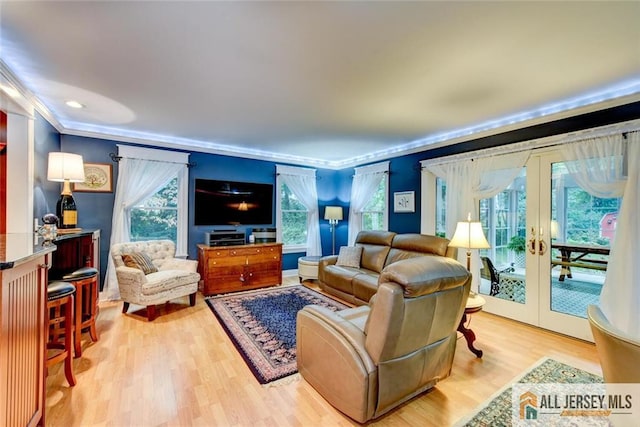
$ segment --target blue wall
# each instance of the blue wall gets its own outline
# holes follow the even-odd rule
[[[109,243],[111,232],[111,223],[115,192],[106,193],[98,192],[81,192],[75,191],[73,195],[78,209],[78,225],[84,229],[101,229],[100,251],[101,283],[104,283],[104,278],[106,273],[109,249]],[[109,154],[117,152],[116,142],[111,141],[67,135],[61,135],[61,151],[82,154],[84,163],[100,163],[113,165],[113,191],[117,180],[117,164],[111,161]]]
[[[68,135],[60,135],[43,119],[38,121],[39,127],[36,145],[38,154],[36,182],[42,190],[43,202],[37,211],[40,218],[45,212],[55,211],[55,205],[59,195],[59,184],[46,182],[46,156],[49,151],[62,151],[82,154],[85,162],[112,164],[114,190],[117,181],[118,163],[111,160],[110,153],[117,153],[117,144],[122,144],[115,141]],[[193,186],[196,178],[219,179],[275,184],[275,162],[196,152],[190,154],[190,162],[196,164],[190,169],[189,196],[190,215],[188,224],[193,224]],[[324,219],[325,206],[343,206],[344,218],[336,227],[336,253],[341,246],[347,246],[349,205],[351,186],[354,168],[348,168],[340,171],[325,169],[317,169],[317,184],[320,214],[320,227],[323,255],[332,254],[332,238],[330,226]],[[423,156],[415,154],[392,159],[390,163],[390,200],[394,191],[416,191],[416,212],[399,214],[389,212],[389,229],[398,232],[420,232],[420,178],[419,161]],[[75,192],[74,197],[79,209],[79,226],[86,229],[101,229],[101,262],[103,280],[106,268],[111,230],[111,222],[115,192],[105,193]],[[204,241],[204,233],[214,227],[189,225],[188,252],[190,258],[197,259],[197,245]],[[283,255],[283,269],[297,269],[297,259],[304,253],[291,253]],[[245,227],[238,227],[238,231],[245,231]]]
[[[60,151],[61,137],[54,127],[49,124],[40,114],[36,113],[36,117],[34,121],[34,162],[35,166],[34,187],[34,208],[33,217],[39,219],[40,223],[43,216],[47,213],[55,213],[57,200],[59,199],[62,185],[56,182],[51,182],[47,180],[48,154],[50,152]]]
[[[444,156],[478,149],[487,148],[600,126],[640,118],[640,101],[624,105],[477,139],[451,146],[446,146],[390,159],[389,192],[390,199],[389,230],[401,233],[420,232],[420,160]],[[59,196],[60,185],[46,181],[47,152],[63,150],[83,155],[85,162],[100,163],[112,163],[109,153],[117,153],[116,141],[61,135],[38,114],[35,123],[36,154],[35,199],[34,216],[40,217],[47,212],[55,211],[55,205]],[[190,172],[190,207],[193,207],[193,179],[199,178],[224,179],[268,183],[275,183],[275,162],[245,159],[235,157],[201,153],[193,153],[190,160],[197,164]],[[348,242],[348,214],[353,168],[338,171],[317,169],[321,238],[324,255],[331,253],[331,236],[329,224],[324,219],[324,208],[329,205],[344,206],[344,220],[339,222],[336,231],[336,250]],[[114,193],[78,193],[74,194],[79,210],[79,225],[84,228],[97,228],[102,230],[101,251],[101,262],[104,271],[108,254]],[[393,193],[399,191],[415,191],[415,213],[393,213]],[[196,245],[203,241],[203,233],[208,228],[191,226],[189,232],[189,257],[196,258]],[[286,254],[283,263],[283,269],[297,269],[297,258],[302,254]],[[113,183],[117,182],[118,164],[113,162]],[[193,225],[193,212],[188,222]]]
[[[204,242],[204,233],[215,228],[210,226],[193,226],[194,220],[194,211],[193,207],[194,199],[193,189],[196,178],[225,180],[275,184],[276,178],[276,163],[268,161],[256,160],[205,153],[191,153],[189,162],[197,164],[190,169],[189,198],[190,213],[189,222],[189,258],[197,258],[197,244]],[[317,169],[317,186],[321,207],[323,198],[328,199],[335,191],[336,183],[335,178],[336,172],[331,170]],[[283,255],[283,269],[297,269],[297,259],[305,253],[291,253]],[[323,249],[324,253],[330,253],[330,236],[329,245],[325,244],[323,239]],[[245,232],[248,227],[236,227],[238,231]],[[325,210],[321,208],[321,214]]]

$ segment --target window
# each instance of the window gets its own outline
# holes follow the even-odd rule
[[[131,208],[130,215],[131,220],[130,225],[131,241],[137,241],[167,239],[177,242],[178,210],[178,178],[176,177],[154,194],[141,202],[141,203]]]
[[[388,180],[389,162],[383,162],[381,163],[355,168],[351,192],[349,214],[348,239],[348,244],[353,245],[360,230],[387,230],[388,226]]]
[[[307,256],[318,256],[322,255],[320,239],[319,216],[315,169],[304,168],[280,165],[276,165],[276,226],[278,241],[283,243],[283,249],[284,253],[306,252]]]
[[[280,186],[280,191],[281,203],[280,203],[282,223],[282,243],[285,245],[306,246],[307,240],[307,227],[308,211],[286,184],[282,183]]]
[[[362,230],[386,230],[385,217],[386,219],[387,195],[387,175],[384,175],[371,199],[362,210]]]

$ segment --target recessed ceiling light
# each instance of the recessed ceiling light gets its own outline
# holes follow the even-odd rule
[[[84,105],[77,101],[73,100],[69,100],[64,103],[69,107],[77,109],[81,109],[85,107]]]

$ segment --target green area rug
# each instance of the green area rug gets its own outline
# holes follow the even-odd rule
[[[205,299],[207,303],[256,378],[262,384],[268,384],[297,373],[296,352],[296,320],[297,312],[307,305],[312,304],[320,305],[334,311],[345,309],[347,306],[301,285],[281,286],[253,291],[233,293]]]
[[[519,377],[513,380],[509,385],[502,389],[475,410],[472,415],[463,418],[456,423],[456,427],[466,426],[470,427],[507,426],[512,426],[512,384],[517,383],[556,383],[571,384],[602,383],[603,379],[599,376],[549,358],[543,358],[532,367]]]

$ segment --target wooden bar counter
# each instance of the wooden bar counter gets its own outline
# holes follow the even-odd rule
[[[30,232],[24,234],[0,234],[0,426],[27,426],[44,425],[45,405],[45,379],[46,309],[47,279],[52,253],[57,248],[53,245],[43,246]]]

